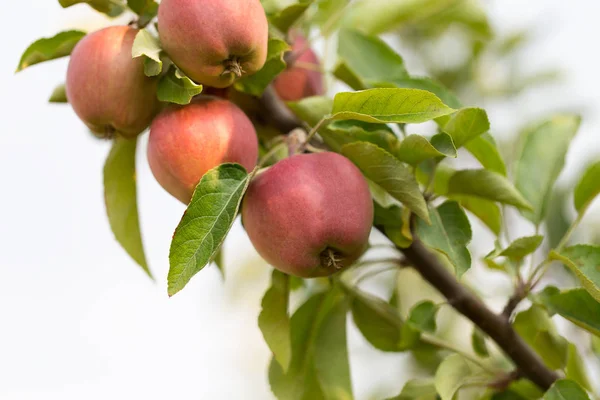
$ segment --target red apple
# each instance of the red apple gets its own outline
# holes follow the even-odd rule
[[[138,30],[125,26],[113,26],[87,35],[77,44],[72,53],[68,68],[66,85],[67,97],[74,110],[81,120],[98,136],[107,137],[117,134],[127,137],[134,137],[146,129],[158,110],[159,104],[156,95],[157,79],[144,76],[143,58],[132,59],[132,45]]]
[[[292,46],[292,60],[288,68],[277,77],[273,83],[275,90],[281,99],[285,101],[297,101],[307,97],[315,96],[324,94],[323,76],[320,63],[316,55],[309,46],[305,38],[301,35],[297,35]]]
[[[249,171],[253,170],[257,163],[258,153],[258,141],[253,125],[245,114],[234,104],[226,100],[210,96],[198,96],[191,104],[184,106],[171,106],[158,115],[152,123],[148,146],[148,159],[153,174],[162,187],[179,200],[186,204],[190,201],[195,188],[204,174],[209,170],[223,163],[230,162],[239,163]]]
[[[163,48],[177,66],[192,80],[212,87],[221,88],[231,85],[237,78],[254,73],[261,69],[266,60],[268,40],[268,24],[264,10],[259,0],[161,0],[158,13],[158,25],[161,43]]]
[[[354,263],[366,250],[373,219],[373,203],[367,182],[357,167],[343,156],[330,152],[297,155],[279,162],[252,181],[243,202],[242,213],[243,223],[251,241],[260,255],[274,267],[288,274],[303,277],[313,277],[328,276]]]

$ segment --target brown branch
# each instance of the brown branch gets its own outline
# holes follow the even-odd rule
[[[558,379],[558,375],[544,364],[542,360],[534,351],[516,332],[508,320],[503,316],[494,313],[477,297],[457,280],[446,268],[433,253],[424,246],[419,240],[415,240],[409,248],[402,250],[407,259],[411,261],[414,267],[423,277],[446,297],[453,308],[468,318],[483,331],[488,334],[513,361],[522,374],[544,390],[548,390],[553,383]]]
[[[541,359],[535,352],[516,332],[506,317],[491,311],[482,300],[477,297],[456,279],[439,260],[437,256],[425,247],[419,240],[415,240],[408,249],[400,249],[413,268],[417,270],[423,278],[445,296],[449,303],[460,313],[468,318],[483,331],[490,336],[514,363],[520,374],[533,382],[545,391],[558,379],[557,374],[546,366]],[[270,120],[282,131],[287,132],[298,127],[302,127],[302,122],[295,118],[278,98],[273,90],[267,90],[261,99],[261,104]]]

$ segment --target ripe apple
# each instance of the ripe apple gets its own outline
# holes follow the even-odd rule
[[[226,100],[211,96],[198,96],[191,104],[184,106],[170,106],[155,118],[151,126],[148,147],[148,158],[151,169],[159,184],[172,195],[187,205],[192,197],[195,188],[204,174],[209,170],[223,163],[232,162],[239,163],[249,171],[253,170],[257,163],[258,153],[258,141],[254,127],[246,115],[234,104]]]
[[[251,241],[258,252],[266,261],[283,272],[304,278],[327,276],[339,271],[355,262],[366,250],[373,219],[373,204],[367,182],[358,168],[343,156],[330,152],[295,155],[276,164],[256,177],[250,185],[243,202],[242,211],[243,223]]]
[[[66,86],[67,97],[77,115],[99,137],[112,137],[115,133],[127,137],[134,137],[146,129],[159,109],[159,102],[156,96],[157,79],[145,76],[142,58],[131,59],[132,45],[138,30],[125,26],[112,26],[87,35],[77,44],[72,53],[68,68]]]
[[[252,74],[261,69],[266,60],[268,40],[268,24],[264,10],[259,0],[161,0],[158,13],[158,26],[161,43],[163,48],[173,61],[188,77],[199,83],[218,88],[230,86],[234,81],[242,76]]]
[[[314,52],[308,45],[307,41],[303,36],[298,34],[295,38],[292,48],[292,60],[287,69],[283,72],[274,80],[273,85],[275,90],[281,99],[285,101],[297,101],[307,97],[315,96],[324,94],[323,75],[320,70],[321,66],[319,60]]]

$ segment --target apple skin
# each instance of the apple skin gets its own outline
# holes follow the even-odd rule
[[[146,129],[158,111],[160,104],[156,96],[157,79],[146,77],[144,73],[143,58],[132,59],[132,46],[138,30],[125,26],[112,26],[87,35],[78,43],[72,52],[68,68],[66,86],[67,97],[75,112],[84,123],[99,137],[112,137],[115,133],[128,138],[134,137]]]
[[[276,92],[283,101],[297,101],[307,97],[324,95],[323,75],[320,71],[320,63],[316,55],[308,45],[306,40],[302,35],[297,35],[292,46],[292,54],[295,59],[288,68],[283,72],[274,80],[273,85]],[[314,66],[315,70],[309,69],[310,65]],[[297,65],[294,63],[302,63]],[[300,65],[305,63],[305,66]]]
[[[258,155],[258,141],[254,127],[245,114],[234,104],[226,100],[211,96],[203,96],[196,97],[191,104],[184,106],[171,106],[159,114],[154,120],[151,126],[147,153],[150,167],[156,179],[165,190],[185,204],[191,200],[195,188],[204,174],[211,169],[223,163],[239,163],[248,171],[253,170],[257,163]]]
[[[175,64],[190,78],[199,83],[217,88],[223,88],[231,85],[235,80],[244,75],[250,75],[261,69],[266,61],[268,41],[268,24],[264,10],[259,0],[161,0],[158,13],[158,26],[161,44],[163,48]],[[230,66],[231,59],[235,61],[241,68],[241,72]]]
[[[373,203],[367,182],[358,168],[343,156],[330,152],[295,155],[276,164],[256,177],[251,183],[243,201],[242,218],[245,230],[258,253],[274,267],[285,273],[305,278],[329,276],[354,263],[366,250],[373,221]],[[336,263],[330,262],[329,249],[335,254]]]

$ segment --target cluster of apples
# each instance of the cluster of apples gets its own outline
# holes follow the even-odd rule
[[[161,0],[158,15],[158,29],[162,48],[176,66],[195,82],[208,86],[207,91],[221,96],[199,95],[188,105],[163,107],[156,97],[157,79],[145,76],[143,59],[131,57],[133,42],[139,30],[129,26],[114,26],[89,34],[78,43],[72,53],[67,75],[67,96],[76,113],[95,134],[102,137],[134,138],[149,126],[148,160],[153,174],[163,188],[186,205],[191,200],[195,187],[207,171],[223,163],[239,163],[249,171],[257,167],[258,139],[253,123],[222,88],[227,88],[242,76],[251,74],[263,68],[267,56],[268,23],[260,0]],[[242,220],[250,239],[261,256],[275,267],[287,273],[303,277],[327,276],[351,264],[363,254],[367,246],[373,217],[373,206],[367,182],[354,164],[335,152],[294,155],[279,162],[254,178],[243,201]],[[297,100],[323,92],[322,74],[317,70],[304,68],[301,63],[319,64],[304,38],[296,34],[290,67],[276,78],[273,87],[283,101]]]

